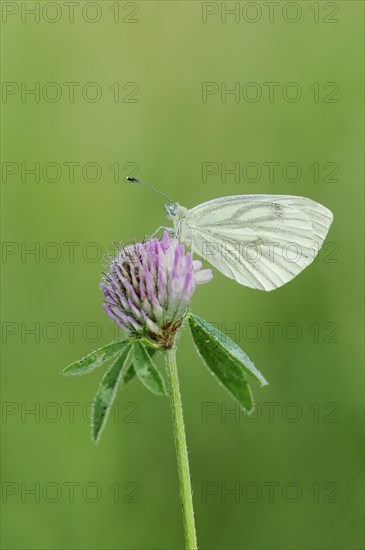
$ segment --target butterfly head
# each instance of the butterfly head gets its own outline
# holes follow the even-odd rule
[[[178,213],[179,205],[175,203],[168,203],[170,204],[165,204],[164,208],[166,213],[167,217],[172,220],[176,217],[177,213]]]

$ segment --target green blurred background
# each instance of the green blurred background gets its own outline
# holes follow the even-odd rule
[[[359,1],[278,3],[270,23],[268,3],[237,3],[240,13],[224,17],[224,4],[188,1],[80,2],[75,7],[73,24],[66,2],[41,2],[39,21],[24,11],[34,8],[34,2],[2,2],[3,131],[2,160],[3,309],[2,432],[2,544],[4,549],[178,549],[184,546],[172,432],[168,400],[151,395],[136,381],[118,395],[116,409],[97,448],[91,443],[87,418],[102,370],[80,379],[65,379],[58,374],[62,367],[114,339],[115,331],[102,309],[98,286],[104,258],[113,241],[140,239],[166,222],[160,197],[122,180],[131,173],[164,191],[187,208],[222,195],[252,193],[301,194],[323,203],[334,212],[335,221],[318,261],[287,286],[268,294],[241,287],[216,272],[213,282],[196,292],[192,310],[228,333],[247,352],[271,383],[266,389],[254,388],[258,415],[249,422],[200,363],[187,330],[181,338],[178,357],[190,454],[199,545],[203,550],[363,549],[362,528],[363,401],[362,338],[363,84],[363,4]],[[226,83],[227,88],[254,82],[263,95],[256,103],[230,96],[223,103],[219,92],[202,101],[202,82]],[[295,103],[282,98],[283,86],[293,81],[302,88],[302,98]],[[238,162],[241,175],[222,177],[221,163],[229,169]],[[39,82],[41,96],[21,95],[22,86],[33,87]],[[218,172],[202,181],[202,165],[207,161]],[[296,182],[290,167],[282,167],[291,162],[300,166],[303,176]],[[41,172],[39,179],[23,171],[38,162]],[[280,162],[270,183],[266,163]],[[75,82],[75,100],[70,102],[66,82]],[[269,101],[267,82],[276,82],[274,101]],[[68,173],[69,163],[76,163],[74,182]],[[256,162],[263,175],[253,182],[255,166]],[[99,101],[91,102],[96,89],[103,94]],[[60,101],[49,101],[61,89]]]

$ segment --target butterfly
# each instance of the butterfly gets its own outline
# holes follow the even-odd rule
[[[265,291],[270,291],[280,287],[292,280],[314,261],[327,235],[333,220],[333,214],[329,209],[314,201],[305,197],[285,195],[238,195],[222,197],[208,201],[188,209],[174,202],[166,195],[133,178],[126,179],[142,184],[164,196],[169,202],[165,207],[166,214],[173,224],[173,234],[180,241],[226,276],[245,286]]]

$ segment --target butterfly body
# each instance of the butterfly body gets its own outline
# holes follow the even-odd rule
[[[333,219],[332,213],[322,205],[305,197],[282,195],[236,195],[216,199],[203,203],[189,210],[174,202],[166,206],[167,215],[173,222],[176,237],[204,259],[209,262],[225,275],[243,285],[253,288],[268,291],[278,288],[293,279],[314,260],[327,234]]]

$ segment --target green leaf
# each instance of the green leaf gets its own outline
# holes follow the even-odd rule
[[[139,379],[146,388],[157,395],[166,395],[165,383],[163,378],[152,359],[154,351],[146,348],[141,342],[135,342],[134,345],[133,366]]]
[[[246,379],[245,372],[253,376],[263,385],[267,384],[266,380],[243,351],[235,343],[222,333],[204,320],[197,316],[190,313],[188,316],[192,336],[198,351],[207,366],[219,380],[232,396],[239,402],[242,407],[248,411],[252,411],[254,404],[253,396],[249,385]]]
[[[123,347],[128,343],[128,339],[123,341],[117,342],[109,344],[93,352],[82,359],[71,364],[61,371],[61,374],[68,376],[79,376],[88,374],[106,362],[113,358],[122,351]]]
[[[126,385],[135,374],[131,362],[132,352],[132,345],[128,342],[122,349],[120,354],[103,377],[94,401],[92,419],[92,437],[95,444],[99,440],[102,432],[106,424],[109,414],[117,393],[118,388],[121,384]]]
[[[133,380],[136,375],[136,373],[133,364],[130,364],[128,369],[126,371],[123,378],[123,387],[125,386]]]

